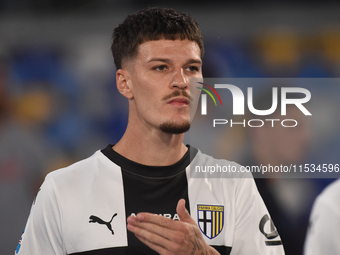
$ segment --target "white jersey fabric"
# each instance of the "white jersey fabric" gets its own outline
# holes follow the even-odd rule
[[[313,206],[310,218],[310,225],[308,229],[304,250],[304,255],[319,255],[324,254],[331,255],[340,254],[340,182],[340,178],[332,183],[317,197]]]
[[[267,210],[258,192],[254,181],[251,175],[245,174],[234,176],[225,175],[224,178],[195,178],[195,172],[189,169],[194,166],[213,165],[231,165],[241,167],[235,163],[224,160],[217,160],[189,146],[188,151],[180,161],[170,166],[161,167],[141,165],[125,158],[112,150],[112,145],[98,152],[90,157],[65,168],[52,172],[46,176],[34,202],[23,234],[15,253],[20,255],[107,254],[157,254],[136,238],[133,233],[127,231],[126,217],[142,211],[156,213],[175,220],[179,219],[176,213],[176,206],[179,198],[185,198],[187,208],[201,230],[205,240],[222,254],[280,255],[284,253],[280,238],[270,218]]]

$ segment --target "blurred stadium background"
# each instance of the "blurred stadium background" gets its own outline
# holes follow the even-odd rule
[[[203,69],[205,77],[236,77],[243,78],[288,77],[337,78],[340,74],[340,5],[329,1],[267,1],[238,1],[230,4],[225,1],[173,1],[161,5],[159,1],[77,0],[69,1],[53,0],[0,0],[0,254],[12,254],[23,230],[33,198],[45,175],[50,171],[65,166],[90,155],[95,151],[118,141],[125,129],[127,118],[127,102],[115,90],[115,69],[110,51],[111,36],[113,29],[129,14],[146,7],[155,6],[171,7],[191,14],[198,22],[203,33],[206,50]],[[275,221],[290,221],[291,227],[284,235],[292,237],[283,239],[287,244],[287,254],[302,254],[302,247],[310,207],[315,197],[331,180],[300,180],[292,193],[283,198],[278,196],[276,202],[283,207],[282,212],[289,208],[285,219],[272,215]],[[339,163],[340,137],[339,129],[330,126],[322,127],[323,133],[315,134],[315,140],[319,134],[322,146],[307,156],[318,162]],[[330,98],[336,99],[332,91],[323,91],[326,113],[338,114]],[[242,162],[242,155],[237,155],[238,150],[226,149],[223,157]],[[235,134],[232,142],[244,146],[245,134]],[[282,189],[293,189],[277,185]]]

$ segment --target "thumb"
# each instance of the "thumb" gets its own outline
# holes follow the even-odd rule
[[[187,209],[185,207],[185,201],[184,199],[180,199],[178,202],[177,206],[176,211],[181,221],[188,222],[186,223],[196,224],[196,222],[192,218],[189,213]]]

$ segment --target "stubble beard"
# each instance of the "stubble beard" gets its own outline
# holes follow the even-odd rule
[[[181,123],[176,123],[172,121],[167,122],[163,123],[160,125],[160,129],[164,132],[170,134],[181,134],[187,132],[190,128],[190,121],[185,121]],[[184,90],[177,90],[175,91],[169,95],[165,96],[162,100],[165,101],[178,96],[183,95],[181,96],[188,98],[191,102],[192,100],[189,94]]]
[[[160,125],[160,129],[164,132],[170,134],[181,134],[187,132],[190,128],[190,123],[189,121],[185,121],[185,122],[178,124],[179,123],[170,122],[166,122]]]

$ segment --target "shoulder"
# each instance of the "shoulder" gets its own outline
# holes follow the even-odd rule
[[[326,187],[322,193],[321,193],[319,197],[325,197],[323,198],[329,197],[333,199],[338,199],[338,197],[340,193],[340,179],[337,179]]]
[[[195,156],[192,160],[190,166],[190,173],[192,177],[196,177],[201,178],[199,177],[218,178],[230,179],[236,178],[236,179],[240,178],[244,178],[253,179],[252,174],[239,164],[235,162],[224,159],[217,159],[209,155],[205,154],[198,150],[197,154]]]
[[[202,187],[208,183],[216,191],[220,190],[220,194],[233,201],[239,200],[237,204],[241,202],[255,202],[251,198],[259,197],[259,196],[255,182],[251,173],[244,170],[241,165],[233,161],[222,159],[217,159],[211,156],[198,151],[195,157],[191,162],[189,170],[189,176],[191,180],[191,185],[196,185]]]
[[[241,208],[248,208],[254,206],[259,206],[264,213],[267,213],[262,199],[259,193],[251,172],[247,171],[246,169],[236,162],[223,159],[216,159],[213,157],[205,154],[198,151],[197,155],[192,161],[190,167],[190,178],[195,180],[198,185],[204,185],[204,183],[209,183],[215,190],[219,190],[229,199],[234,202],[236,207]]]
[[[88,182],[92,180],[97,176],[104,176],[108,172],[114,169],[115,164],[111,161],[105,156],[103,154],[99,149],[91,156],[87,158],[77,162],[67,167],[63,168],[53,171],[46,175],[45,182],[49,182],[54,185],[71,187],[80,183],[84,183]]]
[[[325,188],[322,192],[317,198],[315,202],[315,207],[321,207],[324,209],[331,210],[335,212],[339,212],[340,210],[340,202],[339,198],[340,192],[340,179],[338,179]]]
[[[338,240],[336,237],[339,235],[340,221],[340,202],[339,198],[340,190],[340,180],[337,180],[325,188],[323,192],[316,198],[311,214],[310,218],[310,222],[306,238],[304,250],[304,255],[317,254],[339,254],[340,248]]]

